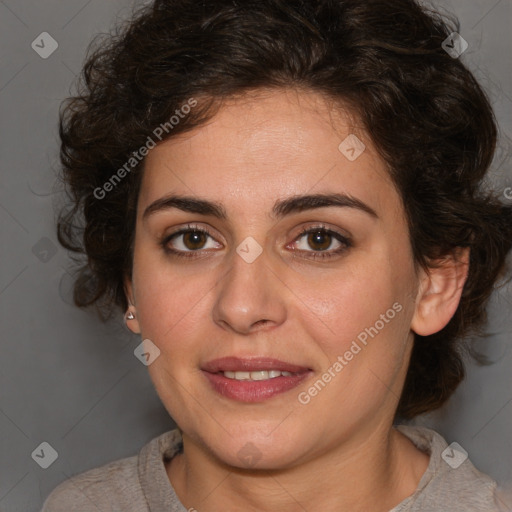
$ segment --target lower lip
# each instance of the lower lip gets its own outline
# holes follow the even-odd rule
[[[279,394],[287,392],[296,387],[305,379],[310,375],[311,371],[289,376],[281,376],[270,379],[257,381],[247,380],[238,380],[225,377],[222,373],[212,373],[203,371],[203,373],[209,381],[215,391],[228,398],[239,401],[251,403],[262,402]]]

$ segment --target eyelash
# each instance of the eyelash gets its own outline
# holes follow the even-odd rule
[[[306,258],[315,259],[328,259],[336,256],[344,252],[353,245],[351,241],[347,238],[339,233],[330,229],[323,225],[304,228],[298,236],[293,240],[295,242],[308,234],[320,232],[330,235],[341,243],[341,247],[335,250],[328,251],[296,251],[301,252],[312,253]],[[172,249],[168,246],[169,242],[174,238],[180,235],[192,232],[201,233],[213,238],[210,232],[203,228],[191,225],[187,226],[165,237],[160,243],[165,253],[181,258],[197,258],[201,256],[195,253],[201,253],[201,249],[194,251],[184,251]]]

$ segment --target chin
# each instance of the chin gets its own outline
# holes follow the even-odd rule
[[[297,451],[297,446],[305,446],[299,432],[291,432],[283,422],[276,430],[276,422],[260,422],[256,425],[251,426],[241,423],[234,433],[232,429],[229,433],[223,430],[218,436],[208,438],[205,444],[214,455],[224,463],[230,466],[242,469],[257,470],[270,470],[283,469],[293,466],[301,455]]]

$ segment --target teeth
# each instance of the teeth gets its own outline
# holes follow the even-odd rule
[[[272,379],[281,376],[289,376],[294,375],[290,372],[284,371],[254,371],[253,372],[241,371],[234,372],[230,371],[226,371],[222,372],[224,376],[231,379],[240,380],[255,380],[253,381]]]

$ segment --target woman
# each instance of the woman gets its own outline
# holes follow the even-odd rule
[[[442,406],[464,377],[460,341],[483,328],[488,297],[503,272],[512,241],[512,209],[481,188],[496,145],[496,125],[488,99],[458,57],[465,47],[455,24],[409,0],[239,1],[158,0],[138,12],[124,30],[90,55],[84,69],[84,89],[64,108],[61,119],[62,163],[75,208],[59,217],[59,239],[66,248],[87,254],[87,262],[75,287],[75,302],[82,307],[96,304],[101,314],[122,308],[128,327],[145,341],[135,352],[147,366],[160,399],[179,428],[155,438],[136,455],[81,474],[56,487],[42,510],[231,511],[493,511],[501,508],[494,481],[474,468],[464,451],[429,429],[395,424]],[[84,233],[75,227],[83,212]]]

